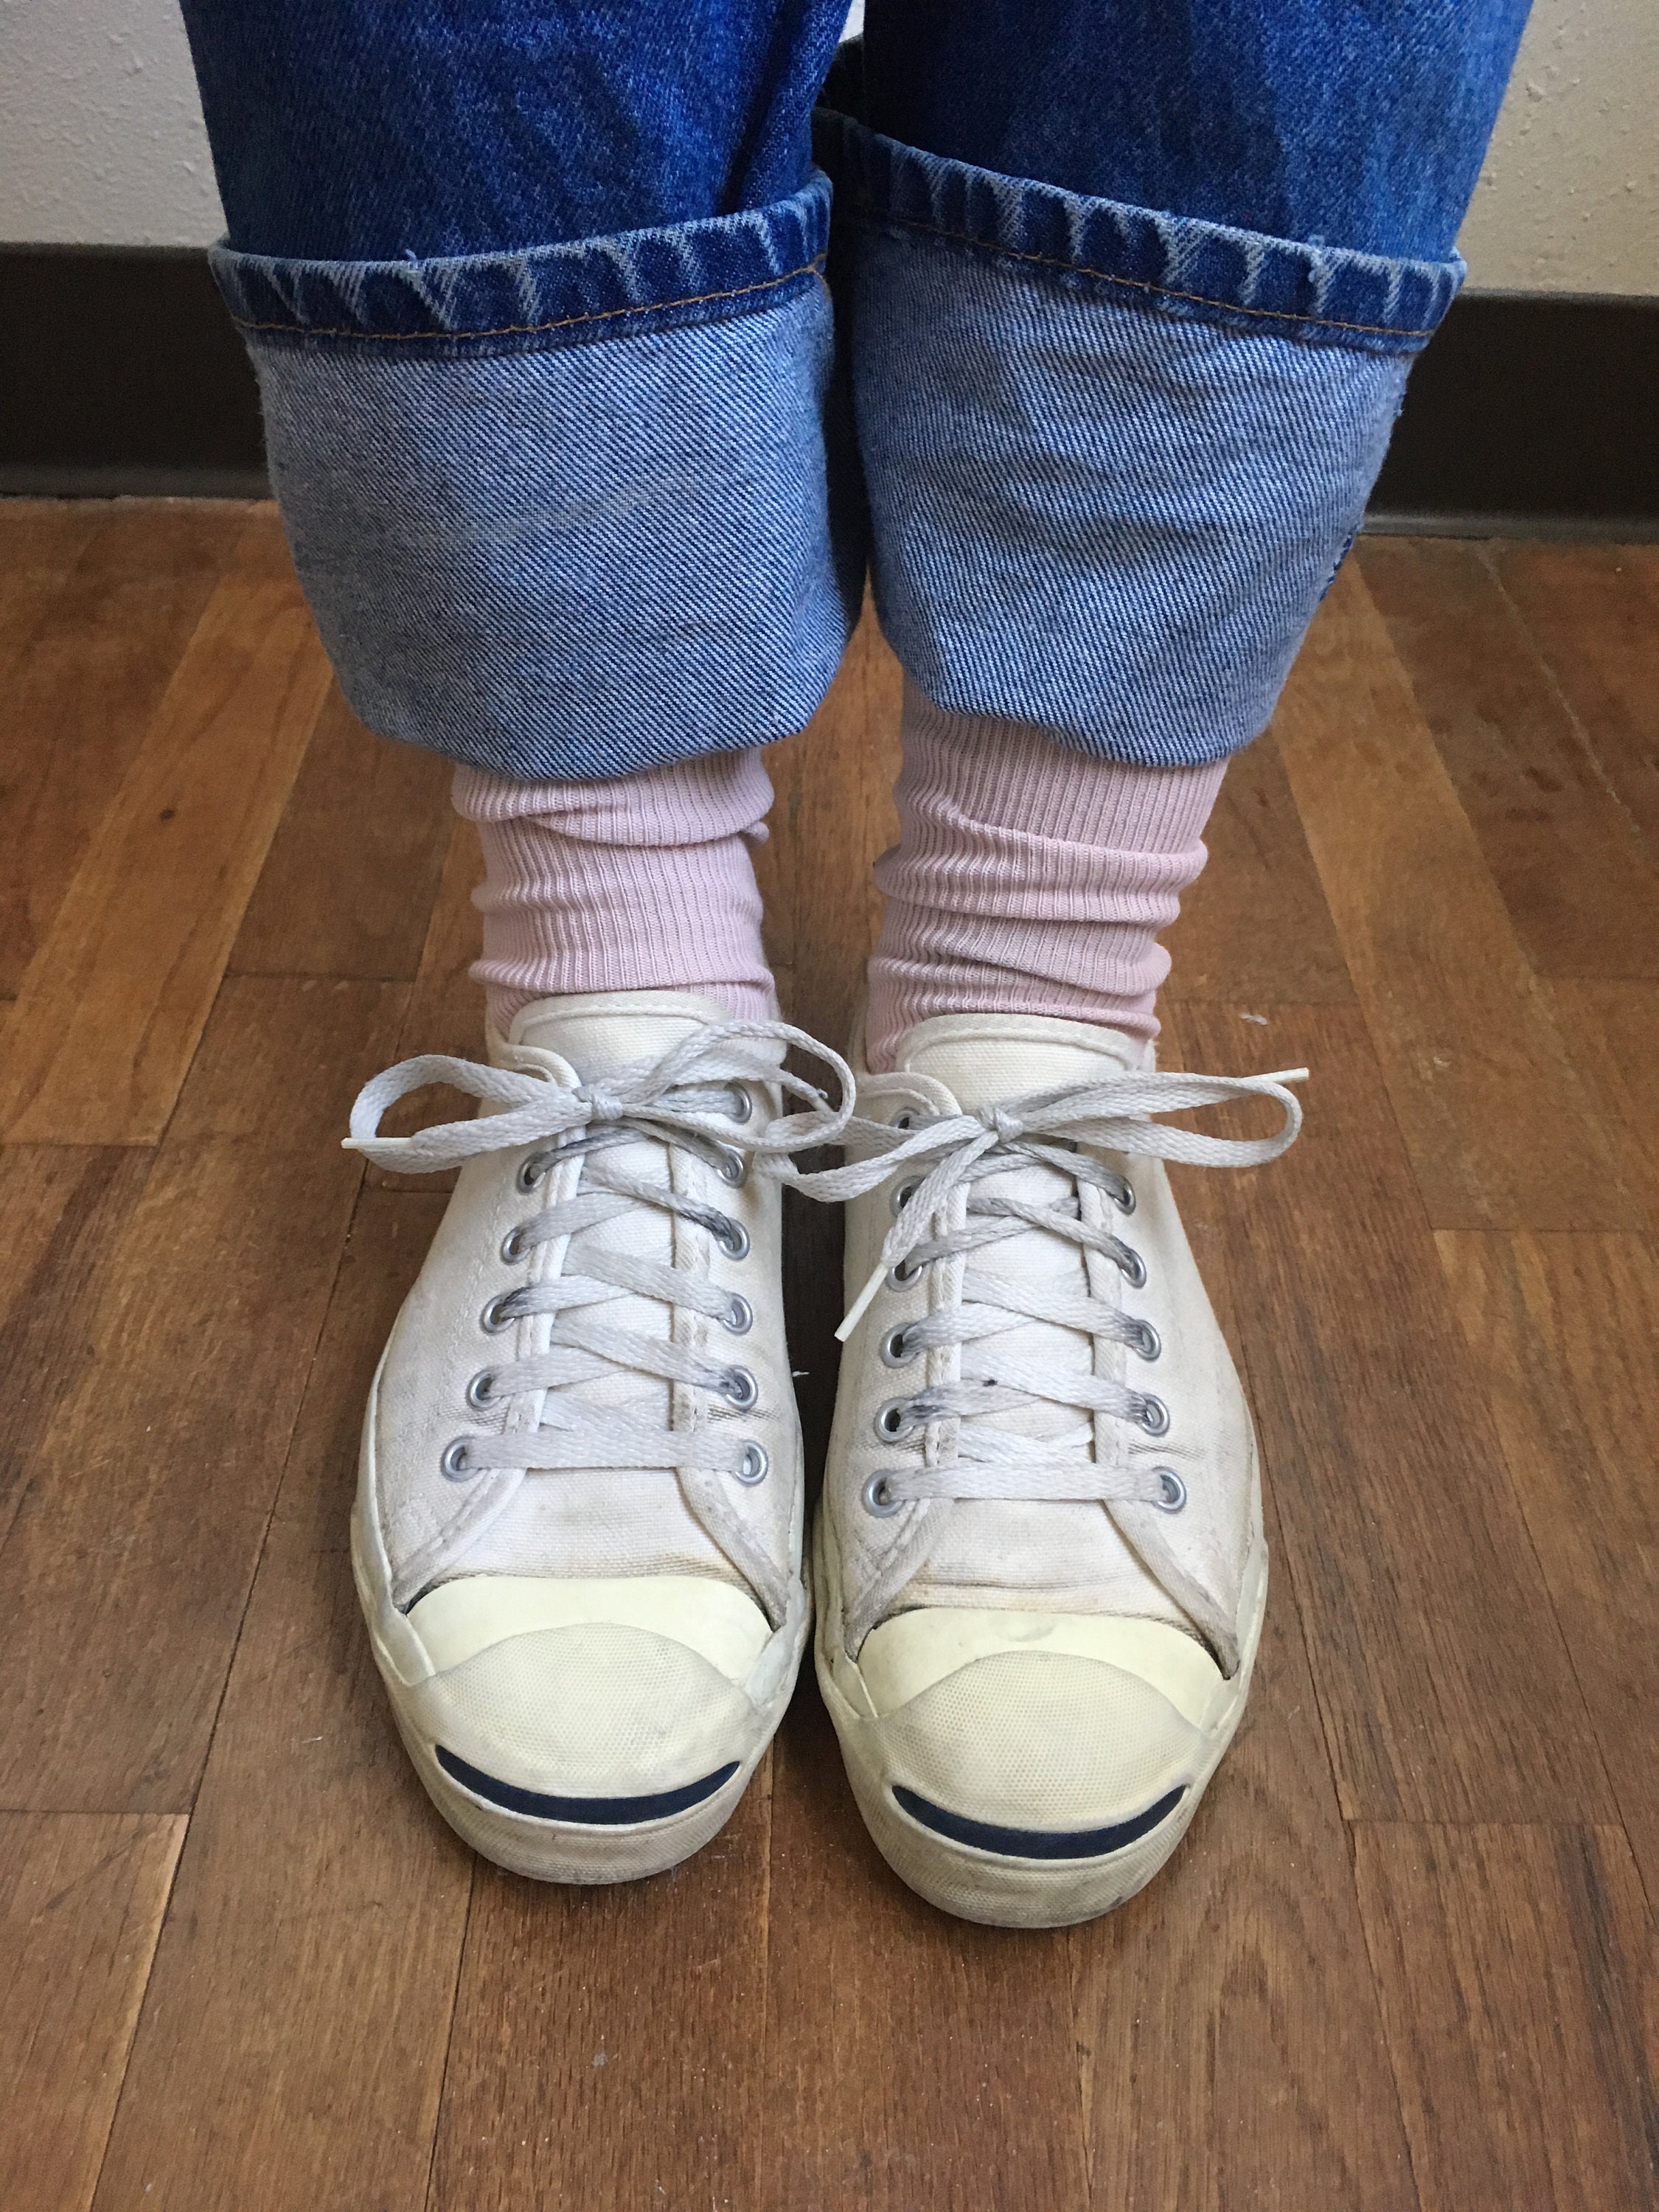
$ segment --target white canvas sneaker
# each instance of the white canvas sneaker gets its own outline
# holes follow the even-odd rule
[[[1243,1166],[1277,1156],[1300,1127],[1292,1073],[1237,1079],[1157,1073],[1151,1050],[1110,1030],[1046,1018],[960,1015],[923,1022],[906,1039],[893,1074],[860,1074],[848,1165],[816,1181],[822,1194],[848,1194],[849,1330],[815,1548],[817,1672],[865,1821],[894,1870],[933,1904],[968,1918],[1009,1925],[1054,1926],[1096,1917],[1142,1887],[1174,1850],[1241,1717],[1262,1620],[1267,1573],[1253,1431],[1238,1381],[1176,1212],[1163,1159]],[[1255,1093],[1277,1099],[1285,1118],[1273,1138],[1234,1141],[1155,1124],[1151,1115]]]
[[[719,1006],[692,996],[646,992],[546,1000],[521,1011],[487,1067],[436,1057],[403,1063],[367,1086],[352,1114],[352,1143],[372,1159],[407,1170],[462,1164],[454,1195],[382,1358],[368,1407],[351,1542],[359,1592],[399,1730],[428,1794],[460,1836],[500,1865],[545,1880],[593,1883],[643,1876],[676,1863],[714,1836],[731,1814],[786,1708],[806,1638],[811,1607],[800,1570],[804,1501],[799,1435],[781,1311],[780,1180],[796,1146],[834,1140],[852,1100],[846,1065],[781,1023],[726,1022]],[[394,1099],[439,1082],[479,1097],[479,1115],[398,1139],[374,1134]],[[790,1043],[828,1063],[843,1090],[838,1110],[781,1066]],[[810,1101],[806,1112],[782,1115],[785,1093]]]

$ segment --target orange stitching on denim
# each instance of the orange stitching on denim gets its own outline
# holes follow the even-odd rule
[[[1434,335],[1433,329],[1404,329],[1349,322],[1289,311],[1260,308],[1196,295],[1041,255],[1028,253],[874,208],[866,204],[856,212],[876,222],[890,222],[957,243],[964,243],[1000,255],[1088,276],[1154,295],[1231,313],[1363,333],[1427,339]]]
[[[532,325],[514,325],[479,331],[437,330],[404,332],[381,332],[280,322],[257,322],[233,315],[231,319],[245,330],[281,331],[297,336],[352,338],[370,342],[405,342],[430,340],[485,338],[506,335],[530,335],[619,317],[672,311],[678,308],[733,299],[776,288],[804,275],[823,276],[823,255],[807,264],[765,282],[726,290],[644,305],[590,313]]]

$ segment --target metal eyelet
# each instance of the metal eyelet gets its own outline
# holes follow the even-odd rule
[[[744,1445],[739,1467],[734,1473],[734,1480],[750,1487],[765,1480],[769,1469],[769,1455],[763,1446],[751,1440]]]
[[[921,1347],[908,1344],[910,1332],[908,1326],[900,1326],[890,1331],[882,1340],[879,1349],[882,1361],[890,1368],[908,1364]]]
[[[486,1410],[495,1402],[494,1385],[496,1380],[495,1370],[483,1369],[476,1373],[466,1386],[465,1395],[466,1403],[476,1410]]]
[[[746,1160],[736,1148],[717,1144],[716,1150],[719,1155],[718,1171],[723,1182],[733,1188],[741,1187],[747,1180],[749,1170]]]
[[[896,1263],[888,1273],[887,1284],[890,1290],[898,1291],[905,1291],[921,1275],[926,1262],[907,1260]]]
[[[1126,1279],[1132,1287],[1138,1289],[1144,1287],[1147,1279],[1147,1273],[1144,1261],[1132,1248],[1123,1247],[1116,1261]]]
[[[550,1164],[545,1155],[532,1153],[520,1164],[514,1177],[515,1186],[520,1192],[527,1194],[535,1191],[548,1171]]]
[[[732,1109],[729,1118],[738,1125],[747,1124],[752,1117],[754,1110],[752,1097],[741,1084],[732,1083],[728,1089],[728,1095],[732,1102]]]
[[[890,1496],[890,1474],[878,1470],[868,1478],[862,1487],[861,1499],[866,1512],[876,1517],[890,1517],[901,1510],[903,1501]]]
[[[467,1461],[467,1438],[459,1436],[447,1446],[440,1459],[440,1469],[447,1480],[456,1482],[470,1480],[478,1470],[471,1467]]]
[[[739,1294],[733,1293],[729,1300],[726,1314],[722,1317],[722,1324],[729,1333],[738,1335],[746,1334],[752,1327],[754,1317],[752,1308],[749,1301]]]
[[[502,1241],[500,1249],[500,1256],[506,1264],[512,1265],[519,1263],[525,1256],[526,1224],[518,1224],[508,1232]]]
[[[894,1399],[883,1405],[873,1417],[873,1426],[878,1439],[886,1442],[896,1441],[906,1436],[915,1425],[911,1411],[911,1401],[905,1399]]]
[[[728,1217],[721,1216],[721,1225],[711,1231],[716,1242],[727,1256],[737,1261],[747,1257],[750,1247],[748,1233],[742,1224]]]
[[[514,1296],[514,1292],[503,1292],[491,1298],[482,1310],[480,1316],[480,1325],[485,1333],[494,1334],[501,1333],[513,1326],[518,1316],[505,1310]]]
[[[758,1385],[753,1374],[745,1368],[736,1366],[727,1369],[718,1388],[721,1396],[737,1410],[747,1410],[754,1407],[758,1398]]]
[[[1127,1217],[1135,1212],[1137,1202],[1134,1192],[1127,1179],[1120,1177],[1117,1181],[1117,1187],[1110,1194],[1114,1205]]]
[[[1170,1425],[1170,1417],[1167,1407],[1162,1400],[1154,1395],[1146,1395],[1142,1396],[1135,1419],[1145,1432],[1152,1436],[1162,1436],[1167,1432]]]
[[[1159,1466],[1151,1471],[1159,1486],[1160,1496],[1151,1501],[1158,1510],[1171,1513],[1178,1512],[1183,1509],[1188,1500],[1187,1486],[1176,1471],[1166,1466]]]
[[[915,1117],[913,1109],[902,1109],[890,1119],[890,1127],[902,1131],[909,1131],[915,1125]]]
[[[1144,1360],[1150,1362],[1157,1360],[1161,1355],[1163,1346],[1161,1338],[1158,1331],[1151,1322],[1143,1320],[1137,1324],[1138,1334],[1129,1340],[1131,1347]]]
[[[921,1184],[922,1177],[906,1178],[896,1187],[890,1200],[892,1212],[896,1215],[900,1212]]]

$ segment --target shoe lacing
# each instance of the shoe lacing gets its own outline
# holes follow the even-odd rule
[[[1136,1200],[1126,1176],[1078,1148],[1239,1169],[1275,1159],[1294,1141],[1301,1126],[1301,1106],[1288,1085],[1305,1079],[1305,1069],[1235,1078],[1146,1071],[1038,1092],[969,1113],[904,1117],[882,1132],[878,1153],[806,1179],[811,1195],[845,1198],[865,1194],[910,1166],[921,1171],[896,1191],[896,1215],[878,1263],[837,1334],[845,1340],[883,1289],[906,1290],[921,1272],[961,1260],[961,1271],[939,1276],[931,1311],[879,1337],[883,1361],[900,1370],[927,1352],[984,1346],[1031,1322],[1122,1344],[1156,1358],[1156,1333],[1107,1297],[1019,1284],[975,1263],[1003,1243],[1036,1233],[1103,1258],[1137,1288],[1147,1280],[1144,1259],[1116,1229],[1087,1217],[1082,1189],[1100,1191],[1127,1224]],[[1127,1421],[1152,1437],[1168,1430],[1169,1411],[1156,1395],[1103,1376],[1062,1372],[1058,1366],[997,1353],[993,1361],[890,1401],[878,1418],[878,1434],[899,1443],[927,1435],[927,1463],[882,1470],[865,1486],[865,1508],[880,1516],[920,1499],[1139,1501],[1177,1510],[1186,1492],[1172,1470],[1133,1463],[1120,1468],[1102,1464],[1095,1451],[1097,1417]],[[1284,1110],[1280,1128],[1266,1139],[1231,1139],[1157,1124],[1151,1116],[1251,1097],[1272,1097]],[[1050,1436],[997,1427],[986,1418],[1041,1403],[1086,1417]],[[1038,1166],[1065,1176],[1067,1194],[1048,1205],[994,1189],[994,1179]],[[858,1121],[853,1133],[871,1142],[876,1125]]]
[[[702,1229],[735,1261],[748,1251],[747,1233],[733,1217],[660,1181],[628,1171],[606,1155],[645,1139],[662,1146],[665,1170],[674,1151],[692,1155],[735,1186],[751,1173],[784,1182],[799,1180],[791,1154],[837,1139],[852,1114],[853,1078],[844,1060],[799,1030],[780,1022],[748,1021],[705,1026],[660,1057],[569,1088],[542,1075],[432,1054],[405,1060],[369,1081],[354,1103],[347,1146],[385,1168],[417,1173],[441,1170],[479,1156],[532,1147],[516,1173],[526,1193],[575,1158],[581,1164],[571,1190],[511,1230],[501,1249],[508,1265],[530,1264],[541,1247],[620,1220],[641,1206]],[[467,1391],[473,1408],[502,1412],[501,1425],[458,1434],[443,1454],[443,1473],[460,1482],[489,1470],[695,1469],[753,1483],[767,1472],[764,1449],[739,1433],[730,1416],[755,1407],[759,1389],[750,1370],[672,1337],[627,1330],[607,1320],[606,1308],[623,1298],[643,1298],[708,1317],[739,1336],[754,1318],[747,1300],[712,1282],[695,1251],[662,1263],[587,1239],[579,1271],[521,1285],[489,1301],[481,1318],[490,1334],[536,1315],[555,1316],[546,1349],[481,1370]],[[396,1138],[376,1134],[386,1109],[410,1092],[441,1084],[501,1109]],[[627,1404],[584,1402],[580,1388],[620,1373],[675,1385],[669,1419]],[[832,1070],[841,1103],[778,1064],[791,1046]],[[757,1123],[748,1084],[776,1085],[809,1109]],[[538,1400],[514,1425],[514,1403]]]

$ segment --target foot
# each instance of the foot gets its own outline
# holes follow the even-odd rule
[[[866,1824],[896,1872],[936,1905],[979,1922],[1045,1927],[1092,1918],[1142,1887],[1174,1850],[1242,1716],[1261,1623],[1267,1574],[1254,1436],[1240,1386],[1176,1213],[1161,1157],[1245,1165],[1285,1149],[1300,1119],[1285,1078],[1203,1079],[1153,1073],[1151,1049],[1109,1029],[1040,1018],[955,1015],[924,1021],[903,1042],[892,1074],[859,1073],[859,1115],[897,1132],[874,1157],[848,1166],[848,1280],[854,1306],[815,1544],[818,1673]],[[1276,1097],[1286,1117],[1277,1138],[1237,1142],[1157,1126],[1147,1115],[1254,1091]]]
[[[803,1469],[781,1305],[779,1170],[789,1149],[832,1138],[842,1121],[780,1065],[790,1042],[842,1065],[776,1022],[731,1024],[708,1000],[645,992],[545,1000],[524,1009],[491,1047],[492,1067],[438,1059],[405,1063],[368,1087],[353,1115],[353,1139],[369,1157],[404,1170],[460,1165],[459,1179],[430,1253],[395,1325],[368,1401],[352,1535],[357,1586],[398,1728],[426,1789],[451,1826],[492,1861],[540,1879],[598,1883],[656,1873],[699,1849],[728,1819],[788,1703],[811,1613],[801,1571]],[[374,1134],[393,1099],[434,1082],[471,1091],[484,1102],[478,1116],[398,1140]],[[786,1091],[815,1101],[808,1113],[780,1119]]]

